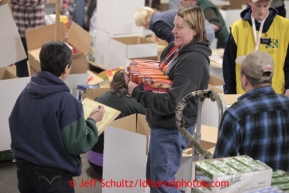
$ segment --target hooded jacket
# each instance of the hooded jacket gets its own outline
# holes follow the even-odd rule
[[[284,89],[289,89],[289,38],[288,34],[289,28],[289,20],[278,15],[276,10],[273,8],[269,8],[269,14],[264,24],[261,38],[270,38],[270,43],[260,43],[259,50],[269,53],[274,60],[274,75],[272,81],[272,86],[277,94],[284,94]],[[238,56],[247,55],[255,49],[255,44],[251,16],[251,7],[241,12],[241,19],[237,21],[231,26],[231,31],[226,46],[223,59],[223,75],[225,83],[224,88],[224,94],[241,94],[245,92],[241,89],[240,77],[240,65],[236,65],[235,60]],[[260,22],[256,22],[256,33],[258,36],[260,26]]]
[[[20,95],[17,100],[9,118],[9,123],[12,142],[11,146],[15,159],[20,159],[31,163],[38,166],[60,169],[70,173],[74,176],[81,174],[81,161],[79,155],[87,151],[97,142],[98,134],[95,122],[91,119],[85,120],[83,113],[82,104],[75,98],[71,94],[69,89],[65,83],[57,77],[48,72],[43,71],[32,77],[30,81]]]
[[[132,96],[147,109],[147,113],[146,117],[150,127],[168,129],[177,129],[175,113],[177,105],[187,94],[194,91],[206,89],[208,85],[209,77],[209,64],[210,62],[209,57],[211,54],[211,50],[208,42],[203,42],[199,43],[190,43],[181,49],[177,58],[171,63],[171,67],[169,73],[169,79],[173,81],[173,83],[170,92],[166,93],[156,93],[144,90],[137,86],[133,91]],[[198,99],[194,99],[188,103],[183,112],[183,117],[185,121],[185,128],[192,126],[196,123],[197,115]],[[161,56],[161,60],[163,60],[174,46],[174,41],[166,47]]]
[[[201,7],[204,11],[204,12],[209,8],[214,10],[217,16],[220,21],[221,25],[220,30],[218,30],[215,34],[216,38],[218,39],[217,44],[217,48],[224,48],[226,44],[227,39],[229,34],[224,20],[217,6],[210,1],[208,0],[198,0],[197,3],[197,5]]]

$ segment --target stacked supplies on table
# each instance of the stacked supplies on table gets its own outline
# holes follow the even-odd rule
[[[263,163],[257,160],[253,160],[253,159],[247,156],[237,156],[233,157],[230,157],[215,159],[202,160],[194,162],[195,170],[195,181],[202,183],[203,187],[194,187],[192,191],[194,192],[211,193],[225,193],[230,192],[239,193],[253,190],[270,186],[271,185],[272,171],[270,167]]]
[[[132,60],[132,61],[128,67],[129,76],[130,80],[131,81],[137,84],[146,90],[147,90],[155,92],[169,92],[172,85],[172,82],[167,75],[163,75],[165,74],[160,70],[159,65],[159,61],[150,60],[138,59],[134,59],[136,60]]]

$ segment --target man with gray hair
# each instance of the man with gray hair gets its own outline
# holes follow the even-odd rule
[[[289,145],[289,97],[275,93],[271,86],[274,68],[274,63],[272,57],[267,53],[260,51],[254,51],[246,56],[239,56],[236,60],[237,64],[241,64],[241,69],[240,76],[242,88],[246,93],[237,99],[238,101],[226,110],[222,119],[219,130],[219,134],[213,158],[217,158],[240,155],[248,155],[254,159],[259,160],[267,164],[274,170],[283,170],[289,172],[289,153],[288,149]]]

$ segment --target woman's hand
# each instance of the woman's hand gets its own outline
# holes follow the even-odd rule
[[[99,106],[95,108],[91,111],[91,112],[89,116],[91,118],[96,122],[100,122],[102,119],[105,112],[104,108],[103,106]]]

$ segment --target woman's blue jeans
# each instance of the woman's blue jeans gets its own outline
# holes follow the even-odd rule
[[[150,184],[150,193],[180,193],[180,191],[175,187],[174,183],[175,179],[175,175],[179,168],[181,163],[182,155],[182,150],[188,147],[189,142],[179,131],[175,129],[171,130],[159,128],[151,128],[149,148],[147,163],[147,167],[146,176],[147,180]],[[191,126],[186,129],[192,134],[193,134],[195,126]]]

